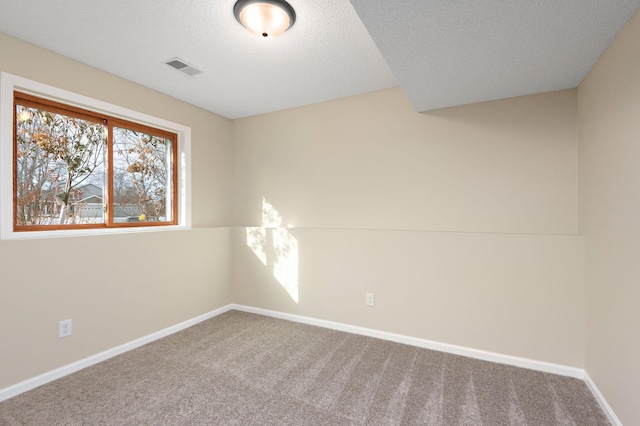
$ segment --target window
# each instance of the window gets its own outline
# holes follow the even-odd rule
[[[29,234],[48,236],[83,233],[137,231],[187,225],[187,186],[186,171],[188,128],[42,85],[36,93],[28,87],[39,84],[2,73],[2,141],[3,191],[10,187],[11,197],[2,196],[2,238],[14,238]],[[6,86],[11,86],[11,111],[7,114]],[[7,135],[5,124],[9,119],[11,130]],[[31,84],[16,85],[16,80]],[[48,91],[59,96],[46,96]],[[5,208],[7,199],[12,208]],[[11,167],[5,167],[10,160]]]
[[[15,91],[14,96],[15,116],[13,180],[14,186],[14,231],[54,229],[62,227],[74,228],[175,225],[177,215],[174,201],[176,190],[176,134],[82,110]]]

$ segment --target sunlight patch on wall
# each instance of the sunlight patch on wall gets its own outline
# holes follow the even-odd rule
[[[266,267],[267,264],[267,255],[265,250],[267,243],[267,236],[266,229],[262,227],[246,227],[246,237],[247,245],[251,248],[254,253]]]
[[[297,304],[298,300],[298,245],[297,241],[286,228],[277,228],[272,230],[273,246],[275,253],[275,257],[273,267],[273,272],[274,276]]]
[[[282,217],[274,207],[263,198],[262,203],[262,227],[246,227],[246,244],[266,267],[271,269],[274,277],[297,304],[299,300],[298,281],[299,250],[297,241],[286,228],[281,227],[282,223]]]
[[[264,197],[262,200],[262,227],[272,227],[274,228],[282,226],[282,218],[278,211],[269,203],[268,203]]]

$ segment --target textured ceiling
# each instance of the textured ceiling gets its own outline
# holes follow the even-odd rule
[[[575,87],[640,5],[640,0],[350,0],[288,0],[298,14],[296,24],[280,37],[267,40],[252,35],[237,23],[232,12],[235,0],[101,0],[0,0],[0,31],[188,102],[228,118],[238,118],[350,96],[400,85],[418,111],[534,93]],[[203,72],[191,78],[163,63],[176,56]]]
[[[350,0],[416,111],[423,111],[478,102],[577,87],[588,72],[640,5],[639,0],[379,0]]]
[[[298,19],[291,29],[277,38],[265,39],[252,35],[237,22],[233,14],[234,0],[0,0],[0,31],[188,102],[228,118],[237,118],[340,98],[396,86],[398,84],[348,0],[291,0]],[[190,78],[164,64],[166,60],[178,57],[203,72]]]

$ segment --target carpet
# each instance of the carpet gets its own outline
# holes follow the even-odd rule
[[[584,381],[576,379],[444,353],[397,343],[238,311],[230,311],[177,333],[52,382],[0,403],[0,425],[503,425],[610,425]]]

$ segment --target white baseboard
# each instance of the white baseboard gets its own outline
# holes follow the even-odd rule
[[[591,392],[606,415],[611,424],[615,426],[622,426],[621,422],[615,414],[613,410],[604,397],[598,388],[595,383],[591,378],[585,370],[584,376],[584,380],[587,386]]]
[[[325,320],[257,308],[248,306],[232,304],[231,309],[258,314],[291,321],[357,334],[405,344],[428,349],[469,357],[482,360],[521,367],[539,371],[582,379],[584,375],[583,369],[524,358],[475,349],[408,336]]]
[[[226,312],[232,309],[231,304],[223,307],[143,337],[97,354],[80,360],[8,387],[0,389],[0,402],[8,399],[65,376],[108,359],[139,347],[187,328],[201,322]]]
[[[507,355],[449,344],[336,322],[235,304],[230,304],[223,307],[135,340],[64,366],[0,390],[0,402],[80,370],[177,332],[231,310],[236,310],[347,332],[386,340],[468,357],[576,378],[584,380],[611,423],[615,426],[623,426],[591,378],[583,369]]]

